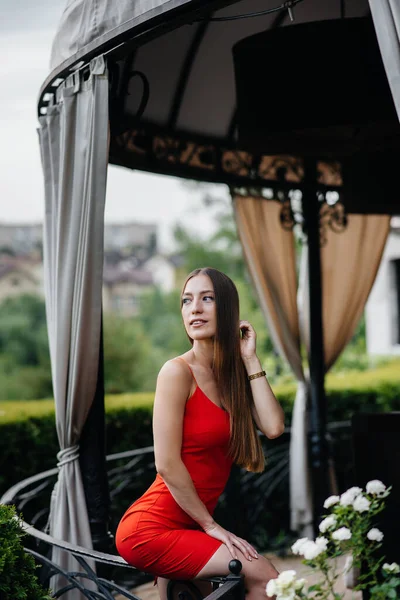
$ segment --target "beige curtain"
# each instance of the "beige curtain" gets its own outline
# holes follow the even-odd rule
[[[56,418],[56,426],[60,449],[58,456],[59,477],[52,494],[49,522],[52,537],[91,549],[92,543],[84,492],[79,463],[79,444],[80,436],[93,400],[97,383],[101,322],[101,291],[102,287],[104,211],[108,157],[108,77],[103,57],[98,57],[90,64],[90,74],[85,82],[78,73],[68,78],[57,94],[56,102],[40,120],[39,134],[45,185],[44,264],[46,307]],[[79,566],[72,555],[54,547],[52,560],[65,571],[80,571]],[[72,590],[63,595],[64,600],[80,600],[84,596],[77,590]],[[54,590],[60,589],[66,582],[61,576],[55,576],[51,583]],[[98,589],[87,581],[87,588]]]
[[[308,466],[307,415],[308,382],[301,363],[299,329],[304,342],[309,346],[309,314],[307,246],[303,246],[299,275],[299,284],[297,290],[294,239],[292,232],[284,231],[280,222],[280,203],[257,198],[234,196],[234,210],[238,231],[247,265],[275,344],[281,355],[287,359],[298,381],[298,388],[293,408],[290,450],[290,489],[291,527],[302,535],[312,535],[312,521],[313,517],[310,472]],[[326,232],[327,241],[321,252],[324,340],[326,364],[329,369],[354,333],[376,275],[388,233],[390,220],[387,216],[362,216],[350,215],[347,230],[342,233]]]
[[[347,228],[341,233],[335,233],[329,229],[326,232],[326,243],[321,249],[322,293],[325,361],[326,371],[332,366],[354,334],[376,276],[390,228],[390,217],[386,215],[349,215]],[[308,277],[307,269],[303,268],[299,290],[299,306],[302,306],[301,317],[301,336],[309,350],[309,322]],[[307,246],[303,245],[302,266],[307,263]]]
[[[281,207],[278,202],[267,201],[259,198],[235,196],[233,204],[238,231],[248,269],[259,299],[260,305],[269,327],[275,346],[291,366],[298,383],[292,418],[290,457],[290,487],[291,527],[306,536],[312,536],[312,522],[313,518],[311,484],[307,456],[307,421],[306,417],[308,388],[308,383],[303,372],[300,349],[299,320],[297,310],[296,252],[293,233],[282,228],[280,221]]]

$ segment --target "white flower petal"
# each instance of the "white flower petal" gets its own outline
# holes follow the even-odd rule
[[[287,586],[292,584],[295,580],[296,575],[296,571],[294,570],[287,570],[281,572],[278,577],[277,580],[278,585],[280,585]]]
[[[386,563],[383,564],[382,569],[388,573],[395,574],[396,574],[400,573],[400,566],[396,563],[394,562],[390,564]]]
[[[324,551],[323,548],[319,546],[319,545],[312,541],[309,541],[303,545],[301,550],[301,554],[303,555],[306,560],[312,560],[316,558],[318,556]]]
[[[344,527],[341,527],[341,528],[337,530],[332,533],[332,539],[336,540],[337,541],[343,541],[351,539],[351,532],[348,528]]]
[[[358,495],[355,499],[353,503],[353,508],[358,512],[365,512],[369,510],[371,504],[369,500],[362,495]]]
[[[372,480],[367,483],[366,488],[367,493],[370,494],[374,495],[381,496],[385,495],[386,491],[386,486],[379,480]]]
[[[379,542],[383,540],[384,536],[382,532],[378,529],[376,528],[372,528],[367,534],[367,538],[372,541],[376,541]]]
[[[354,486],[354,487],[350,488],[340,496],[340,504],[344,506],[352,505],[356,497],[362,493],[362,489]]]
[[[294,589],[297,591],[301,591],[305,584],[306,584],[306,580],[303,578],[301,578],[296,581],[294,585]]]
[[[271,597],[275,596],[277,592],[276,579],[272,579],[267,583],[266,588],[266,595],[270,597]]]
[[[291,547],[292,552],[297,555],[301,554],[301,549],[304,544],[309,541],[311,541],[306,537],[305,537],[297,540]]]
[[[319,529],[321,533],[325,533],[328,529],[335,526],[337,522],[337,517],[334,515],[330,515],[324,519],[323,520],[319,525]]]
[[[327,538],[321,536],[316,538],[315,543],[322,551],[324,551],[326,550],[328,545],[328,541]]]
[[[332,495],[326,499],[323,506],[325,507],[323,508],[329,508],[340,501],[340,497],[336,495]]]

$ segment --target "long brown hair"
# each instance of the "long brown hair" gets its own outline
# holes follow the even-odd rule
[[[241,357],[240,346],[239,313],[239,297],[235,284],[227,275],[211,267],[197,268],[189,274],[183,286],[184,292],[187,282],[192,278],[201,274],[207,275],[212,282],[215,296],[217,323],[216,334],[214,340],[214,353],[213,368],[219,392],[221,396],[223,407],[230,415],[230,454],[234,462],[250,471],[259,472],[263,471],[265,465],[263,451],[252,416],[251,408],[253,403],[252,395],[245,368]],[[193,340],[188,336],[192,344]]]

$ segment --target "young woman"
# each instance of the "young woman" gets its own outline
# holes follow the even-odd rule
[[[126,512],[117,528],[116,541],[118,551],[125,560],[139,569],[157,575],[161,599],[166,599],[166,587],[169,579],[190,579],[229,574],[228,563],[235,557],[242,562],[248,600],[264,599],[266,582],[278,575],[271,563],[263,557],[246,541],[226,530],[214,521],[212,514],[229,476],[232,464],[236,463],[250,471],[261,472],[264,468],[264,459],[257,428],[271,439],[281,435],[284,429],[284,414],[268,383],[256,353],[256,334],[249,321],[239,321],[239,301],[236,287],[227,276],[213,268],[202,268],[191,272],[184,285],[181,302],[182,317],[192,348],[182,356],[167,362],[160,371],[157,382],[153,416],[154,449],[157,474],[154,484]]]

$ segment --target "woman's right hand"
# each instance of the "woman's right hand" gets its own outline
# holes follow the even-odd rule
[[[240,550],[246,558],[250,561],[254,558],[258,558],[257,551],[245,540],[233,534],[214,522],[214,523],[204,528],[205,533],[214,538],[224,543],[227,547],[233,558],[234,559],[238,559],[236,548]]]

